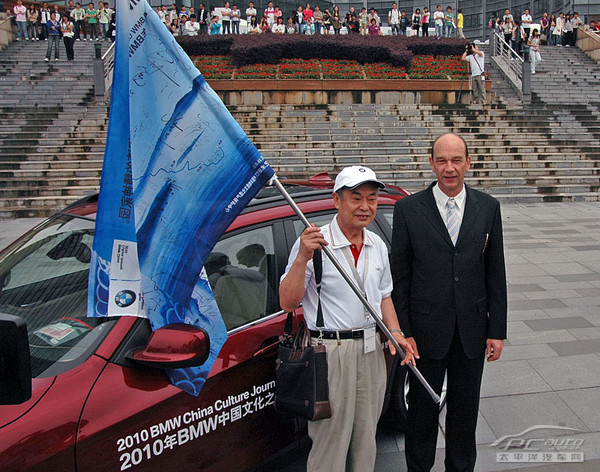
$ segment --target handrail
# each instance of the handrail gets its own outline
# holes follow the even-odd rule
[[[115,43],[114,41],[102,57],[104,67],[105,94],[109,94],[112,86],[114,65],[114,57]]]
[[[102,60],[104,61],[110,53],[114,55],[113,49],[114,51],[115,42],[112,42],[110,47],[107,50],[102,56]]]
[[[504,37],[494,30],[492,38],[492,53],[493,59],[503,74],[513,85],[519,94],[523,102],[530,102],[531,98],[531,85],[530,67],[529,62],[524,60],[504,39]]]
[[[495,52],[495,57],[501,57],[502,59],[517,76],[521,79],[522,69],[522,65],[524,62],[523,58],[507,43],[501,35],[495,32],[496,37],[496,41],[494,42]]]

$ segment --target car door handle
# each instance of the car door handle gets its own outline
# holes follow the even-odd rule
[[[280,343],[279,338],[269,344],[265,344],[273,339],[265,341],[263,344],[263,347],[258,350],[253,354],[253,358],[257,358],[264,357],[272,355],[276,352],[278,347]]]

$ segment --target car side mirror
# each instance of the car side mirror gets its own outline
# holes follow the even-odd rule
[[[146,347],[132,352],[128,357],[133,361],[142,365],[158,368],[175,368],[199,366],[205,363],[210,353],[210,338],[206,331],[198,327],[181,323],[174,323],[155,330],[151,334]]]
[[[26,324],[22,318],[6,314],[0,312],[0,405],[20,404],[30,399],[32,394],[31,363],[28,337]]]

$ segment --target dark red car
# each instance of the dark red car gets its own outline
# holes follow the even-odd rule
[[[191,396],[170,385],[162,367],[189,354],[189,344],[197,351],[191,357],[205,356],[209,340],[180,326],[158,330],[152,338],[148,321],[132,317],[92,319],[86,317],[88,278],[97,196],[84,199],[45,221],[0,253],[0,310],[3,326],[14,326],[15,316],[26,323],[31,365],[31,399],[15,404],[19,385],[3,383],[0,394],[0,469],[13,472],[22,470],[55,471],[173,470],[230,471],[254,470],[285,451],[300,445],[306,438],[306,423],[274,410],[274,363],[278,339],[282,333],[286,314],[280,310],[277,296],[279,279],[286,266],[289,250],[304,227],[275,188],[265,187],[220,239],[206,264],[209,279],[230,334],[199,397]],[[331,194],[332,180],[323,174],[302,185],[288,183],[287,188],[311,221],[320,226],[330,221],[335,212]],[[393,204],[406,194],[398,188],[389,188],[380,193],[378,214],[371,228],[390,243]],[[5,330],[0,345],[0,368],[4,378],[23,371],[17,361],[24,358],[11,350],[19,335]],[[404,374],[389,361],[390,379],[388,392],[397,422],[404,416]]]

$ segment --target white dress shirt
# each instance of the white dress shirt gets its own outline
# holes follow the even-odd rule
[[[433,188],[433,193],[436,204],[441,217],[445,225],[447,224],[447,217],[448,209],[446,205],[450,197],[443,192],[439,187],[437,183]],[[461,192],[454,198],[456,206],[456,210],[459,220],[459,225],[461,224],[463,219],[466,201],[466,190],[464,184]]]

